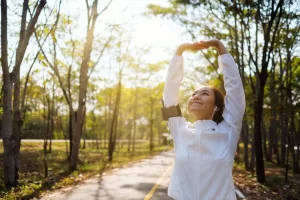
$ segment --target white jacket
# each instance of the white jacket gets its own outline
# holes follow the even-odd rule
[[[234,186],[232,178],[232,170],[236,148],[242,125],[242,121],[245,109],[245,97],[242,83],[236,63],[230,54],[225,54],[218,57],[219,67],[224,76],[224,84],[226,92],[223,116],[224,120],[218,124],[211,120],[198,120],[193,123],[188,122],[182,117],[175,117],[169,118],[168,123],[174,141],[175,149],[175,165],[171,177],[171,182],[168,189],[168,195],[176,200],[232,200],[236,199]],[[167,75],[163,96],[164,103],[166,107],[179,104],[179,90],[184,72],[182,56],[175,55],[171,60]]]

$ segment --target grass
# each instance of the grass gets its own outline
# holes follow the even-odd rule
[[[0,154],[0,172],[1,176],[0,185],[0,199],[30,199],[34,197],[37,197],[43,193],[64,187],[76,184],[87,178],[104,172],[109,173],[112,169],[121,167],[128,164],[131,164],[142,159],[151,157],[158,154],[164,150],[166,146],[162,145],[156,144],[152,152],[149,151],[149,142],[142,142],[136,143],[135,152],[127,152],[127,143],[123,143],[122,146],[116,146],[116,150],[113,155],[113,160],[110,164],[108,161],[108,156],[107,148],[102,148],[96,149],[94,143],[87,143],[85,149],[80,149],[78,166],[76,171],[70,172],[68,169],[69,166],[67,161],[66,148],[65,143],[52,143],[52,152],[48,154],[48,177],[44,179],[43,148],[43,142],[38,143],[36,142],[28,143],[27,142],[22,144],[21,149],[21,156],[20,181],[18,186],[9,190],[5,190],[3,182],[3,154]],[[0,144],[0,152],[3,151],[3,146]]]

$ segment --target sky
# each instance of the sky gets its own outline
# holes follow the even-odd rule
[[[131,40],[132,46],[141,46],[146,47],[148,46],[152,48],[151,55],[148,56],[148,59],[157,61],[162,60],[171,55],[172,52],[180,42],[184,41],[184,34],[183,36],[184,29],[170,20],[163,20],[158,18],[141,16],[145,12],[148,4],[168,5],[168,0],[113,0],[106,10],[99,16],[95,32],[95,35],[103,30],[107,23],[112,24],[120,24],[131,33]],[[84,0],[70,0],[62,6],[62,12],[69,10],[70,14],[74,13],[75,14],[80,13],[79,22],[84,27],[86,26],[86,5]],[[109,0],[99,0],[98,11],[103,10],[109,2]],[[85,28],[82,28],[81,31],[76,32],[85,37]]]

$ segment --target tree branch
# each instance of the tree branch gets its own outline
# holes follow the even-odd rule
[[[110,1],[106,6],[99,14],[100,15],[106,10],[113,0],[110,0]]]
[[[22,42],[23,41],[25,37],[26,27],[26,23],[27,11],[29,8],[28,4],[29,0],[24,0],[22,12],[21,23],[20,38],[19,42]],[[21,46],[19,43],[19,47]]]

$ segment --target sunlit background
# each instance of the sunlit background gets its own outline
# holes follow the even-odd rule
[[[110,162],[109,169],[159,153],[165,149],[172,148],[168,126],[161,118],[161,102],[165,78],[170,61],[180,43],[216,38],[221,40],[235,60],[243,82],[247,104],[235,160],[234,176],[237,186],[241,188],[254,199],[263,195],[265,199],[276,199],[278,194],[285,193],[282,199],[299,199],[300,113],[300,9],[300,1],[280,0],[268,1],[184,0],[98,0],[97,14],[91,52],[84,52],[84,46],[92,38],[87,38],[88,15],[86,1],[90,9],[96,0],[48,0],[37,21],[34,32],[31,36],[20,67],[20,92],[17,86],[18,77],[12,72],[18,58],[17,49],[19,44],[23,2],[7,0],[7,11],[8,57],[1,55],[1,61],[8,61],[9,71],[2,70],[2,88],[0,116],[2,121],[4,132],[0,134],[3,140],[10,141],[7,146],[16,150],[13,155],[16,160],[21,159],[20,176],[21,183],[16,192],[8,191],[2,193],[4,186],[2,175],[7,179],[3,166],[8,163],[0,154],[0,195],[15,196],[35,195],[35,190],[47,190],[46,185],[65,185],[74,183],[71,177],[82,178],[79,174],[93,175],[106,167],[106,161]],[[195,88],[201,85],[215,85],[225,94],[223,77],[218,68],[218,52],[212,48],[197,52],[184,52],[183,56],[185,68],[184,78],[180,90],[180,104],[185,118],[194,121],[186,110],[186,102]],[[37,9],[35,5],[44,0],[30,0],[26,20],[27,25]],[[79,69],[88,69],[88,79],[80,81],[82,73]],[[40,139],[36,144],[30,141],[26,144],[25,139]],[[10,178],[14,176],[15,165],[11,165]],[[65,143],[52,143],[52,139],[58,139]],[[1,62],[2,69],[6,69],[5,62]],[[23,143],[19,152],[18,143]],[[0,153],[4,148],[0,142]],[[294,173],[287,173],[288,169]]]

